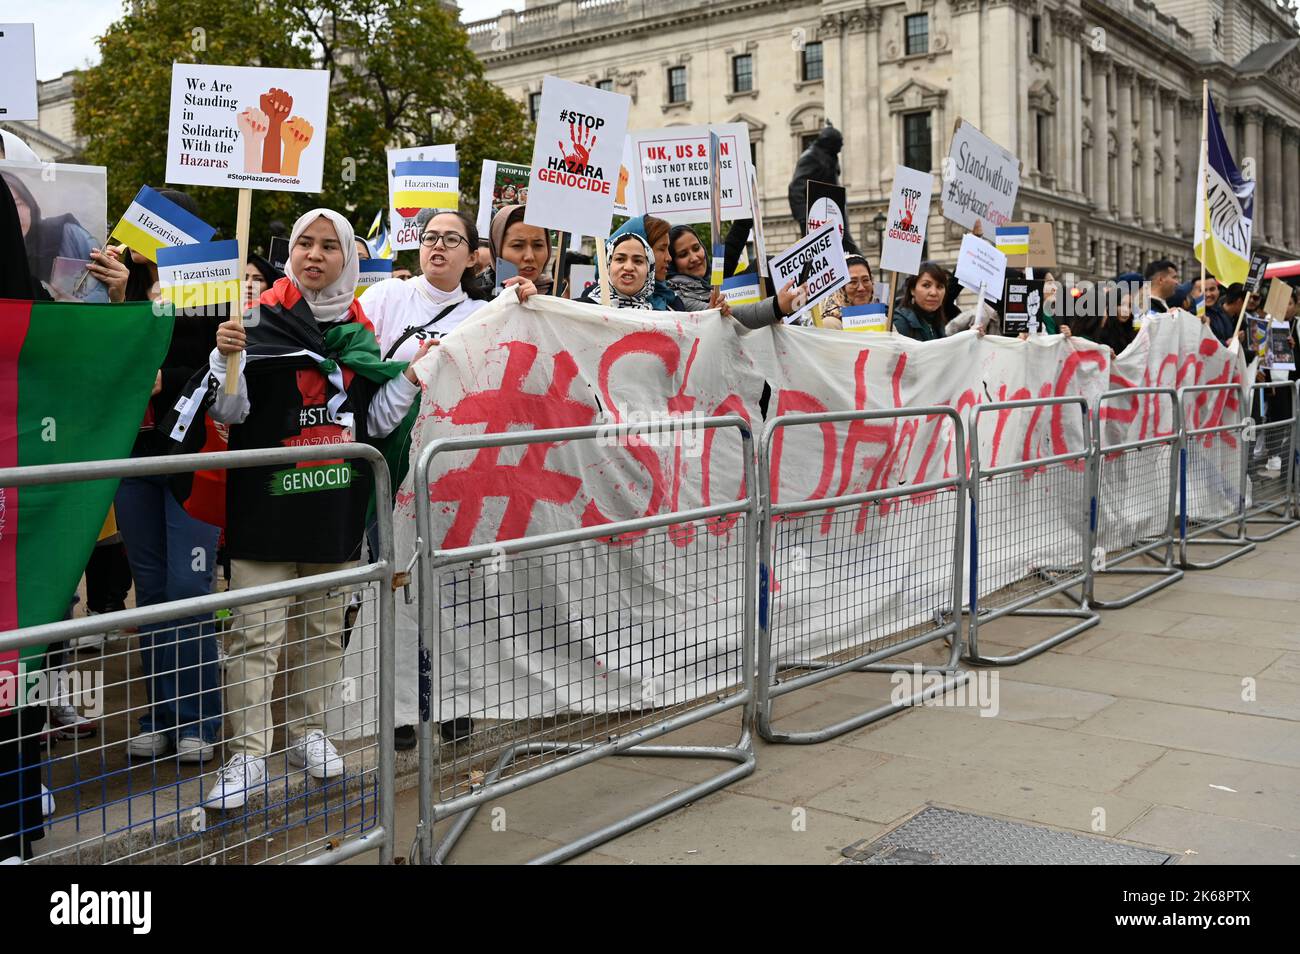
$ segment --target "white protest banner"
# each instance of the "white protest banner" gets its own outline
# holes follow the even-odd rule
[[[39,119],[35,54],[34,23],[0,23],[0,121],[34,121]]]
[[[414,367],[424,389],[409,452],[414,461],[431,441],[519,428],[561,427],[663,418],[686,397],[702,417],[724,410],[757,423],[764,380],[771,384],[770,414],[949,406],[968,417],[971,407],[1024,394],[1080,395],[1091,401],[1109,388],[1243,381],[1244,365],[1190,315],[1156,315],[1119,359],[1092,341],[1054,337],[1027,342],[962,335],[921,343],[899,335],[830,335],[809,327],[744,329],[734,322],[664,322],[646,312],[605,310],[539,297],[522,306],[504,296],[482,308]],[[746,570],[732,571],[744,524],[712,520],[677,526],[643,546],[622,535],[583,546],[581,573],[564,564],[508,557],[481,573],[454,568],[457,593],[442,609],[431,717],[513,719],[666,705],[706,697],[741,677],[738,619]],[[435,504],[425,544],[448,550],[727,502],[740,492],[741,446],[734,436],[686,428],[673,440],[576,440],[537,446],[527,456],[483,448],[437,455],[426,487],[416,488],[411,470],[397,492],[394,519],[397,552],[416,548],[415,499],[426,492]],[[777,650],[780,659],[816,658],[871,633],[883,638],[929,620],[952,592],[952,537],[916,531],[950,504],[936,494],[863,505],[855,526],[819,508],[782,517],[782,529],[802,545],[776,548],[769,614],[791,635]],[[939,417],[791,428],[773,441],[773,502],[819,500],[953,477],[966,458]],[[1044,532],[1061,522],[1060,506],[1078,507],[1055,492],[1059,477],[1030,468],[1003,500],[989,499],[984,520],[1015,520],[1023,546],[999,548],[977,567],[977,591],[985,593],[1080,560],[1084,520],[1067,533]],[[1061,406],[1011,415],[980,429],[981,459],[989,468],[1084,449],[1090,440],[1079,414]],[[1239,436],[1223,428],[1196,444],[1204,469],[1188,469],[1189,517],[1211,517],[1238,504]],[[1132,507],[1132,488],[1164,463],[1152,456],[1147,470],[1118,461],[1102,471],[1108,546],[1120,550],[1168,523],[1165,509]],[[1109,406],[1101,417],[1108,444],[1167,435],[1174,424],[1161,395],[1141,395]],[[397,722],[419,719],[418,607],[397,601]],[[844,570],[842,553],[850,546],[863,579],[906,580],[907,586],[870,601],[826,601]],[[1208,429],[1241,421],[1240,391],[1189,400],[1188,424]],[[364,607],[344,664],[344,675],[373,679],[374,626],[367,625]],[[374,718],[359,703],[330,728],[374,732]],[[717,574],[664,574],[662,548],[689,565],[718,568]],[[526,594],[529,618],[495,609]],[[352,698],[374,701],[373,686],[362,685]],[[603,608],[612,597],[624,611],[616,618]]]
[[[57,257],[88,262],[91,247],[104,248],[106,235],[107,181],[105,167],[67,164],[6,161],[0,161],[0,175],[13,197],[20,216],[29,222],[23,236],[30,261],[34,263],[33,281],[50,282]],[[95,292],[82,300],[104,302],[108,300],[107,288],[96,283]]]
[[[546,75],[544,81],[536,125],[537,131],[531,167],[529,200],[526,206],[526,224],[602,238],[609,237],[630,104],[630,97]]]
[[[386,150],[389,190],[389,239],[393,250],[417,249],[420,243],[417,226],[418,214],[426,208],[457,209],[459,204],[459,171],[455,145],[430,145]]]
[[[925,240],[933,181],[932,174],[897,165],[895,169],[893,187],[881,254],[880,268],[902,274],[916,274],[920,264],[922,247]]]
[[[501,208],[510,205],[524,205],[527,201],[530,171],[528,166],[483,159],[479,193],[479,203],[476,226],[481,237],[488,237],[492,219]]]
[[[328,113],[329,71],[173,63],[165,180],[172,183],[315,193],[321,191]]]
[[[955,270],[956,277],[963,286],[978,291],[983,285],[985,297],[993,301],[998,301],[1002,298],[1003,285],[1007,263],[1007,256],[990,243],[968,232],[963,237]]]
[[[720,215],[722,221],[753,217],[752,208],[744,179],[744,164],[750,157],[748,127],[743,122],[643,130],[632,134],[635,161],[641,171],[636,194],[640,213],[654,215],[672,224],[695,224],[710,221],[709,136],[711,131],[719,137]]]
[[[795,244],[771,261],[771,273],[775,289],[780,290],[791,278],[806,289],[806,300],[803,308],[785,320],[790,323],[848,282],[848,269],[839,232],[835,222],[830,221]]]
[[[973,229],[977,220],[987,225],[1004,225],[1011,219],[1020,183],[1020,161],[1016,156],[987,137],[968,121],[960,120],[955,129],[948,156],[944,159],[941,208],[943,216],[967,229]]]
[[[636,162],[632,139],[630,135],[624,138],[623,156],[621,161],[619,175],[615,193],[614,212],[618,215],[632,217],[639,215],[637,198],[638,184],[633,181],[633,176],[639,176],[639,167]]]

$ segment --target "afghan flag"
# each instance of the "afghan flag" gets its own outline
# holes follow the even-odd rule
[[[1211,97],[1207,93],[1205,122],[1207,140],[1201,152],[1198,176],[1194,248],[1196,257],[1222,285],[1246,282],[1249,273],[1255,181],[1243,178],[1230,153]]]
[[[40,303],[0,299],[0,469],[130,457],[159,368],[170,343],[173,321],[171,309],[156,317],[153,303],[108,304]],[[0,633],[66,618],[71,600],[116,491],[117,479],[6,488],[0,479]],[[12,688],[19,660],[42,656],[44,647],[30,647],[20,651],[0,651],[0,689]],[[0,695],[0,714],[13,705]]]

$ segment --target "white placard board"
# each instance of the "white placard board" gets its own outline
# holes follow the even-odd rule
[[[34,23],[0,23],[0,121],[34,121],[39,119],[35,54]]]
[[[638,212],[654,215],[672,224],[698,224],[710,221],[709,136],[711,131],[719,137],[719,163],[721,194],[719,208],[722,221],[752,217],[752,206],[745,180],[750,151],[748,128],[744,122],[693,126],[675,126],[632,133],[633,161],[638,164],[640,173],[636,194]]]
[[[881,256],[881,268],[904,274],[916,274],[919,268],[925,238],[933,184],[933,174],[898,165],[895,170],[893,186]]]
[[[948,156],[944,159],[941,207],[943,216],[967,229],[973,229],[977,220],[987,229],[1011,222],[1020,183],[1020,160],[1013,154],[983,134],[972,124],[963,120],[958,123],[952,139]]]
[[[995,302],[1001,299],[1008,257],[989,242],[969,233],[963,236],[955,271],[957,279],[963,286],[978,291],[983,285],[985,298]]]

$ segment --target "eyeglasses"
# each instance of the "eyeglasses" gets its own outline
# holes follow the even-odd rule
[[[435,247],[440,240],[448,250],[457,248],[469,241],[466,237],[455,232],[442,233],[434,231],[429,231],[421,234],[421,244],[427,247]]]
[[[864,289],[873,287],[873,280],[868,277],[855,279],[849,279],[847,285],[851,287],[860,288]]]

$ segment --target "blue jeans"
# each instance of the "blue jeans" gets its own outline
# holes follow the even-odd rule
[[[137,606],[149,606],[211,593],[219,529],[191,517],[174,497],[164,476],[123,479],[115,498],[116,519],[124,541],[135,585]],[[210,614],[140,627],[141,662],[151,707],[140,719],[141,733],[162,732],[174,737],[200,737],[207,742],[219,742],[222,724],[221,675],[217,660],[215,626]]]

